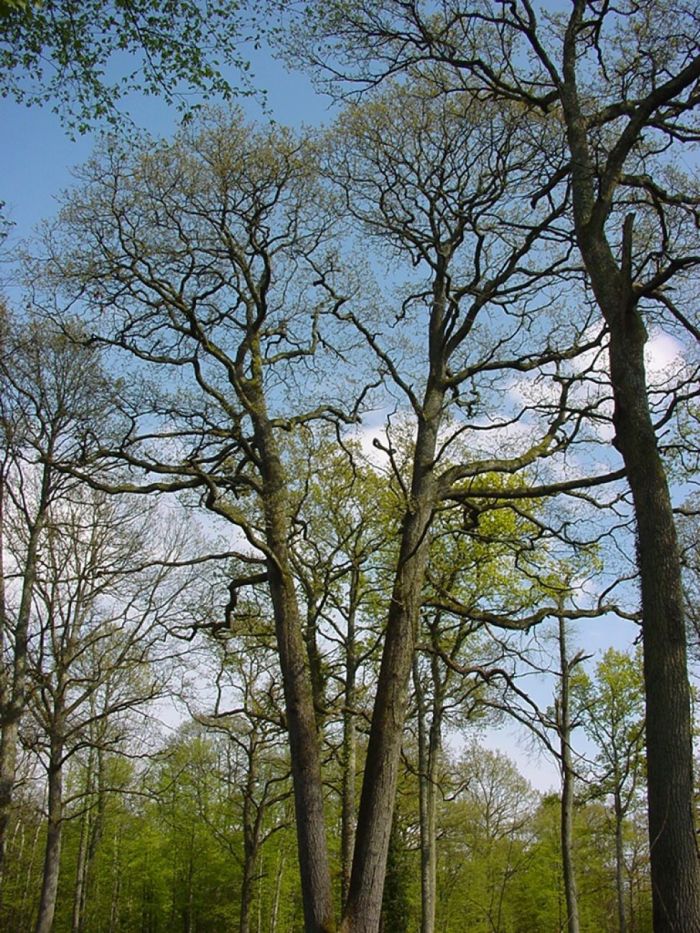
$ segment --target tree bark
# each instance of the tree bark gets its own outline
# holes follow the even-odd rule
[[[409,505],[404,517],[397,571],[388,616],[387,626],[370,733],[357,826],[352,876],[341,930],[345,933],[376,933],[380,920],[385,872],[393,816],[402,738],[407,706],[409,678],[413,661],[416,634],[429,545],[428,531],[437,497],[435,456],[444,400],[444,390],[433,366],[419,418]]]
[[[35,933],[51,933],[54,918],[59,880],[63,817],[63,742],[61,738],[52,736],[48,774],[48,825],[40,901]]]
[[[0,884],[2,877],[7,834],[10,819],[16,773],[17,747],[20,721],[25,708],[27,683],[27,655],[31,609],[37,570],[37,563],[40,539],[45,523],[49,492],[49,470],[46,466],[43,471],[41,496],[36,518],[30,528],[25,563],[22,573],[22,591],[15,625],[12,678],[8,699],[0,711],[2,718],[0,725]]]
[[[440,749],[440,722],[442,707],[441,697],[436,696],[433,706],[433,717],[429,726],[427,722],[427,713],[417,665],[414,664],[414,686],[417,704],[418,730],[418,762],[421,868],[421,933],[435,933],[437,891],[437,801],[436,794],[438,757]],[[436,691],[440,688],[436,681],[435,686]]]
[[[266,561],[283,685],[292,770],[299,859],[306,932],[311,933],[332,933],[335,926],[327,845],[318,733],[308,662],[289,554],[289,511],[284,470],[262,393],[262,375],[247,385],[255,429],[256,444],[260,457],[260,469],[263,481],[263,502],[266,544],[268,549]]]
[[[570,681],[571,666],[568,656],[566,637],[566,623],[564,617],[559,617],[559,638],[561,685],[558,728],[560,741],[560,756],[562,780],[561,819],[561,837],[563,877],[567,910],[567,919],[566,924],[568,933],[579,933],[578,898],[573,852],[574,773],[571,750]]]
[[[619,782],[616,775],[616,789],[614,797],[615,829],[616,873],[617,903],[619,933],[627,933],[627,926],[624,891],[624,878],[625,870],[623,836],[623,807],[619,789]]]
[[[680,559],[666,471],[659,451],[649,405],[644,359],[647,334],[634,296],[630,265],[632,229],[630,217],[625,225],[622,262],[618,264],[608,242],[605,227],[611,211],[611,192],[596,190],[596,174],[588,141],[588,130],[577,91],[577,51],[585,4],[577,0],[565,37],[563,75],[560,91],[572,160],[571,179],[576,237],[595,296],[609,329],[609,357],[614,406],[615,443],[623,458],[632,495],[637,528],[638,562],[641,591],[645,691],[648,806],[654,927],[655,933],[697,933],[700,929],[700,869],[692,809],[694,796],[690,705]]]
[[[349,891],[355,840],[356,796],[355,790],[356,774],[357,745],[355,716],[357,663],[356,652],[356,635],[355,624],[357,591],[359,587],[359,571],[355,566],[351,573],[350,594],[350,601],[346,639],[346,664],[343,721],[342,774],[341,854],[341,903],[345,904]]]

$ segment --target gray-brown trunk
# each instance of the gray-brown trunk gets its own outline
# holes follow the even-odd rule
[[[52,930],[58,889],[63,818],[63,745],[61,741],[52,741],[48,777],[48,823],[40,901],[35,933],[48,933]]]
[[[561,686],[559,701],[559,715],[560,761],[562,780],[561,813],[561,826],[562,870],[567,911],[566,930],[570,933],[579,933],[578,898],[573,852],[574,775],[571,748],[570,691],[570,667],[566,639],[566,624],[564,618],[559,617],[559,635]]]
[[[404,516],[399,557],[388,617],[369,740],[358,818],[351,883],[342,926],[343,933],[375,933],[379,927],[388,850],[393,817],[403,729],[405,721],[408,693],[428,550],[428,531],[437,496],[434,460],[445,392],[429,383],[418,427],[409,506]]]
[[[437,768],[440,749],[439,701],[434,704],[432,722],[428,725],[425,699],[421,684],[417,664],[414,664],[414,688],[417,704],[418,730],[418,760],[421,872],[421,933],[435,933],[437,890]]]
[[[293,781],[298,849],[306,931],[310,933],[330,933],[335,927],[326,834],[318,733],[306,650],[288,549],[289,523],[285,474],[261,393],[252,391],[255,409],[256,438],[261,460],[261,472],[263,477],[266,542],[270,552],[267,561],[268,580],[273,608],[277,643],[283,682]]]
[[[616,440],[625,462],[637,519],[638,553],[642,600],[649,828],[655,933],[700,931],[700,875],[692,806],[694,797],[690,702],[680,561],[674,520],[665,469],[656,442],[648,404],[643,356],[646,333],[637,311],[629,311],[611,327],[610,342],[611,373],[615,405]]]
[[[356,778],[356,727],[355,718],[356,688],[356,673],[357,667],[355,637],[355,608],[356,594],[359,583],[359,573],[353,569],[351,584],[350,609],[348,616],[348,627],[346,641],[346,661],[344,707],[343,715],[342,782],[341,847],[341,903],[345,904],[349,891],[355,840],[356,800],[355,786]]]
[[[623,835],[623,808],[619,790],[615,794],[614,806],[615,818],[616,877],[617,897],[617,906],[619,933],[627,933],[627,926],[625,902],[625,869]]]

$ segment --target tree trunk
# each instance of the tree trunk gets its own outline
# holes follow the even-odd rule
[[[440,685],[435,681],[436,696],[433,705],[431,724],[427,724],[427,711],[417,664],[414,663],[414,689],[417,706],[418,732],[418,764],[421,870],[421,933],[435,933],[437,890],[437,768],[441,743],[440,739],[442,704]]]
[[[262,394],[262,375],[248,385],[263,484],[263,506],[265,517],[265,535],[268,552],[266,561],[284,692],[294,794],[298,850],[306,932],[311,933],[331,933],[335,928],[330,872],[327,848],[319,743],[308,661],[289,556],[289,514],[285,474]]]
[[[641,591],[645,692],[649,835],[655,933],[700,933],[700,869],[693,817],[693,772],[690,703],[679,551],[666,472],[658,447],[649,406],[644,358],[647,333],[637,307],[631,281],[632,217],[625,222],[621,264],[617,262],[606,237],[605,225],[611,211],[611,193],[597,193],[597,173],[588,144],[588,128],[578,97],[576,68],[578,44],[585,4],[578,2],[567,30],[564,52],[564,81],[560,89],[572,162],[572,194],[577,240],[595,296],[609,329],[610,374],[614,401],[615,444],[622,455],[632,495],[638,535],[638,562]]]
[[[627,927],[625,903],[624,879],[625,869],[623,838],[623,807],[619,789],[616,789],[614,797],[615,829],[616,873],[617,903],[619,933],[627,933]],[[616,787],[620,787],[616,775]]]
[[[258,868],[262,822],[262,809],[254,803],[254,795],[257,778],[257,757],[256,736],[251,734],[248,752],[248,771],[244,790],[243,811],[244,852],[243,873],[241,888],[239,933],[250,933],[250,919],[254,896],[254,886]]]
[[[356,770],[356,728],[355,717],[357,660],[356,655],[356,634],[355,630],[356,598],[359,585],[359,570],[353,567],[350,590],[350,602],[346,640],[346,663],[343,720],[342,777],[341,852],[341,903],[345,904],[349,891],[355,840],[356,796],[355,792]]]
[[[343,933],[376,933],[379,926],[387,858],[394,808],[401,746],[408,696],[408,689],[429,546],[428,531],[436,501],[435,455],[445,393],[431,373],[418,425],[410,499],[403,521],[399,558],[389,611],[383,652],[373,713],[358,818],[351,883],[342,926]]]
[[[646,708],[646,736],[650,849],[655,933],[700,931],[700,876],[692,806],[694,797],[690,702],[680,561],[673,514],[665,470],[658,448],[649,409],[644,364],[645,329],[636,309],[627,308],[625,313],[610,317],[610,359],[615,408],[616,442],[623,457],[634,502],[638,537],[638,555],[642,600],[642,622]]]
[[[59,877],[63,816],[63,740],[52,736],[48,776],[48,824],[40,902],[35,933],[51,933],[55,911]]]
[[[284,871],[285,862],[285,858],[280,851],[278,859],[277,873],[275,881],[275,885],[273,903],[270,919],[269,933],[277,933],[280,900],[282,879]]]
[[[12,681],[8,699],[1,710],[2,720],[0,727],[0,882],[2,875],[7,833],[10,819],[15,781],[19,725],[25,707],[27,672],[27,652],[32,601],[36,576],[39,541],[45,523],[46,495],[48,488],[48,478],[45,471],[39,516],[30,529],[25,565],[22,576],[22,592],[15,626]]]
[[[12,677],[11,686],[3,684],[5,696],[0,715],[0,889],[2,878],[7,833],[11,812],[16,772],[17,748],[20,721],[26,704],[27,656],[31,612],[37,569],[37,563],[40,539],[45,525],[50,494],[51,466],[45,465],[42,471],[40,492],[35,520],[29,526],[25,564],[22,570],[22,589],[19,607],[15,623]],[[53,448],[50,444],[46,453],[49,459],[53,454]],[[6,608],[3,600],[2,606],[4,614]]]
[[[571,668],[568,656],[566,638],[566,623],[563,617],[559,617],[559,639],[561,682],[561,692],[559,700],[559,718],[558,727],[560,742],[560,757],[562,781],[561,820],[562,869],[567,909],[567,933],[579,933],[578,900],[573,854],[574,769],[572,765],[571,742],[570,693],[569,694]]]

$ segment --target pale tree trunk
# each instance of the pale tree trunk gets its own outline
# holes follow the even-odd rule
[[[596,193],[596,174],[588,144],[587,126],[578,97],[576,78],[578,38],[586,4],[577,0],[566,38],[564,53],[564,80],[560,90],[572,160],[572,190],[577,239],[598,305],[609,328],[610,373],[614,403],[615,444],[622,455],[632,495],[637,528],[644,662],[649,835],[655,933],[698,933],[700,929],[700,869],[692,809],[694,796],[690,701],[680,559],[666,470],[658,448],[649,405],[644,359],[647,335],[633,292],[631,279],[632,217],[625,222],[622,263],[617,263],[606,237],[605,223],[610,214],[610,192]],[[608,174],[617,166],[607,165]]]
[[[120,908],[121,892],[121,842],[120,831],[118,828],[114,830],[113,841],[112,881],[110,903],[109,926],[109,933],[116,933],[118,928]]]
[[[73,907],[71,933],[82,933],[93,867],[104,824],[105,804],[105,793],[103,785],[104,767],[104,757],[102,748],[98,747],[89,749],[86,795],[89,801],[81,820],[80,842]],[[96,801],[91,801],[96,794]]]
[[[571,664],[568,657],[565,618],[559,617],[559,640],[561,683],[561,690],[558,707],[558,728],[560,743],[560,763],[562,779],[561,812],[561,829],[562,867],[567,913],[566,930],[570,933],[579,933],[578,897],[573,852],[574,773],[571,748],[570,685]]]
[[[27,675],[27,654],[31,609],[37,570],[39,543],[45,520],[45,508],[41,509],[39,516],[30,529],[26,558],[22,576],[22,590],[19,608],[15,625],[13,657],[12,683],[7,692],[8,696],[2,708],[2,722],[0,726],[0,883],[2,878],[7,833],[10,819],[16,773],[18,735],[20,722],[26,703]]]
[[[434,679],[436,694],[432,706],[432,717],[429,725],[425,698],[417,665],[414,661],[414,690],[417,708],[418,734],[418,766],[421,866],[421,933],[434,933],[436,920],[437,886],[437,773],[441,743],[442,698],[440,684]]]
[[[615,831],[616,869],[617,904],[619,933],[627,933],[627,925],[625,903],[625,863],[624,856],[623,823],[624,814],[622,802],[619,790],[619,779],[615,775],[616,789],[614,797]]]
[[[48,822],[42,883],[38,916],[34,933],[48,933],[52,930],[58,889],[63,819],[63,739],[59,736],[52,736],[48,774]]]
[[[74,888],[73,903],[71,921],[71,933],[81,933],[82,921],[85,899],[88,839],[90,831],[91,811],[91,805],[86,804],[84,811],[81,816],[79,844],[76,868],[76,878]]]
[[[273,903],[270,919],[269,933],[277,933],[281,886],[285,863],[285,859],[280,851],[278,859],[277,872],[275,881],[275,885]]]
[[[263,812],[263,806],[255,804],[254,796],[257,779],[257,737],[252,734],[248,754],[248,765],[243,805],[244,858],[241,888],[239,933],[250,933],[250,919],[254,896],[254,887],[259,865]]]

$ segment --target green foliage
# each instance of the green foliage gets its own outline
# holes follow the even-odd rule
[[[240,4],[235,0],[214,3],[207,0],[112,0],[106,4],[96,0],[43,0],[39,2],[4,0],[0,9],[0,93],[27,104],[50,104],[72,131],[84,132],[102,119],[114,124],[121,118],[120,107],[129,91],[158,96],[187,108],[191,94],[228,99],[238,92],[225,73],[225,66],[234,66],[243,80],[247,66],[239,50],[243,43]]]

